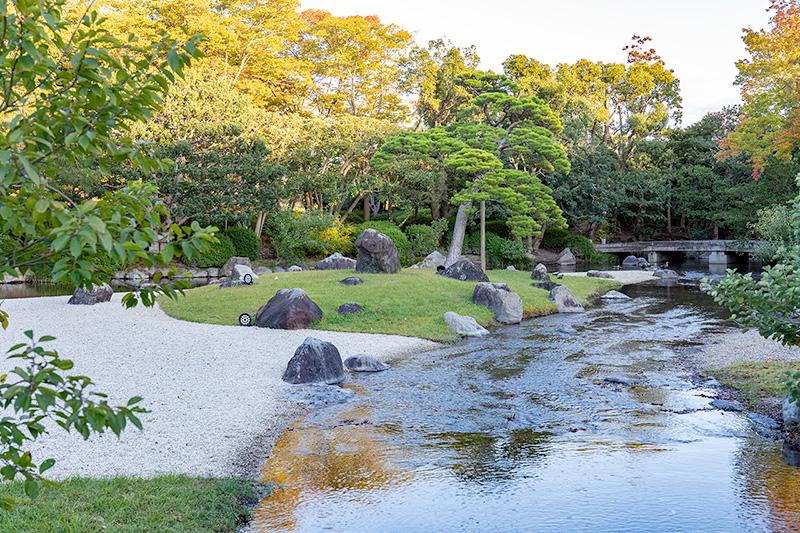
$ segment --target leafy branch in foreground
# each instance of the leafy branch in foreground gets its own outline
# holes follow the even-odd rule
[[[134,396],[123,406],[111,407],[105,394],[89,390],[94,383],[87,376],[70,376],[62,374],[73,368],[73,362],[59,357],[56,351],[47,350],[40,345],[55,339],[50,336],[44,336],[35,341],[32,330],[27,330],[24,335],[31,341],[13,346],[10,350],[8,358],[19,360],[19,365],[10,372],[0,377],[0,405],[7,413],[0,421],[0,445],[3,451],[0,455],[0,475],[4,481],[10,481],[19,475],[25,479],[24,485],[27,496],[33,499],[37,497],[39,491],[38,482],[45,481],[41,475],[54,465],[55,461],[49,458],[37,464],[30,451],[24,449],[27,443],[48,432],[43,421],[49,417],[67,431],[74,429],[86,439],[93,433],[102,433],[109,428],[118,437],[129,422],[141,430],[142,424],[135,414],[147,412],[144,408],[135,405],[142,399]],[[0,509],[11,510],[15,501],[4,497],[0,499]]]

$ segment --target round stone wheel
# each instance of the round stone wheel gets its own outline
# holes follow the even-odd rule
[[[251,274],[245,274],[243,277],[244,284],[251,285],[253,284],[253,279]]]
[[[245,326],[251,326],[253,322],[253,317],[248,313],[244,313],[239,316],[238,320],[240,325]]]

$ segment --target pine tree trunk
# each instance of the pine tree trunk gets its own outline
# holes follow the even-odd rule
[[[454,227],[453,236],[444,267],[449,267],[461,258],[468,217],[468,211],[471,206],[472,202],[460,204],[458,210]]]

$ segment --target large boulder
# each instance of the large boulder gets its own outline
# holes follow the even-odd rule
[[[237,264],[233,266],[230,278],[235,281],[237,280],[248,281],[246,277],[248,275],[250,276],[249,281],[253,281],[260,278],[249,266],[241,264]]]
[[[261,327],[292,330],[308,328],[312,323],[322,320],[323,314],[318,305],[312,301],[301,288],[281,289],[267,303],[258,310],[255,320],[255,325]]]
[[[251,262],[249,257],[230,257],[225,263],[219,272],[219,277],[231,277],[232,275],[233,267],[236,265],[244,265],[251,268]]]
[[[516,324],[522,321],[523,315],[523,309],[521,297],[516,293],[511,291],[507,284],[503,283],[478,283],[471,297],[471,302],[485,306],[494,311],[496,319],[501,322],[508,324]]]
[[[106,302],[110,300],[113,294],[113,290],[111,286],[105,283],[100,286],[94,287],[91,291],[84,288],[77,288],[67,303],[74,305],[93,305],[99,303]]]
[[[346,270],[355,269],[357,264],[356,260],[344,256],[337,252],[318,262],[315,267],[316,270]]]
[[[577,262],[576,258],[569,248],[565,248],[559,255],[556,261],[559,265],[563,266],[568,265],[575,265]]]
[[[584,312],[585,310],[580,303],[566,286],[561,285],[551,290],[549,297],[549,299],[557,304],[559,313],[565,313]]]
[[[357,273],[393,273],[397,272],[401,269],[401,265],[398,251],[393,241],[387,236],[373,229],[369,228],[360,234],[355,243],[358,254],[355,268]]]
[[[411,266],[410,268],[436,268],[441,265],[443,266],[446,261],[446,257],[442,253],[437,250],[433,252],[428,255],[421,261]]]
[[[342,360],[338,350],[333,344],[313,337],[308,337],[297,349],[288,363],[282,378],[286,382],[294,384],[309,383],[320,383],[333,384],[343,382],[345,375]]]
[[[439,272],[439,274],[446,277],[463,281],[470,281],[487,282],[489,281],[488,277],[481,269],[478,265],[466,258],[461,258],[450,266]]]
[[[783,398],[782,409],[784,428],[786,432],[797,436],[800,432],[800,405],[798,402],[792,401],[791,394],[788,394]]]
[[[473,317],[461,315],[454,312],[445,312],[443,317],[447,325],[457,333],[464,336],[471,337],[480,337],[491,334],[490,332],[480,325]]]
[[[546,266],[542,263],[538,263],[533,270],[531,274],[531,279],[537,281],[542,281],[546,282],[550,280],[549,274]]]
[[[382,362],[381,362],[370,356],[362,354],[358,354],[347,358],[344,362],[344,366],[349,370],[353,372],[377,372],[387,370],[390,366]]]
[[[632,255],[628,255],[623,261],[621,265],[623,269],[642,269],[648,267],[649,265],[648,261],[644,258],[640,258]]]

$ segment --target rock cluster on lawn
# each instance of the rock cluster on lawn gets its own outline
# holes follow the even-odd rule
[[[434,251],[428,255],[421,261],[408,268],[436,268],[441,265],[442,267],[446,261],[446,257],[442,253],[438,251]]]
[[[227,260],[223,266],[219,271],[220,277],[231,277],[233,270],[234,265],[244,265],[251,268],[251,262],[249,257],[232,257]]]
[[[401,265],[398,251],[393,241],[387,236],[373,229],[370,228],[363,231],[356,240],[355,245],[358,253],[356,267],[356,273],[393,273],[397,272],[401,269]]]
[[[584,312],[585,310],[580,303],[566,286],[561,285],[551,290],[549,297],[550,300],[557,304],[559,313],[567,313]]]
[[[464,336],[471,337],[480,337],[491,334],[490,332],[480,325],[473,317],[461,315],[454,312],[445,312],[443,317],[447,325],[457,333]]]
[[[113,290],[111,286],[105,283],[100,286],[94,287],[91,291],[84,288],[77,288],[67,303],[74,305],[93,305],[99,303],[106,302],[110,300],[113,294]]]
[[[507,284],[503,283],[496,283],[482,282],[477,284],[471,297],[471,301],[476,304],[486,306],[494,312],[497,320],[507,324],[516,324],[522,321],[523,315],[523,309],[521,297],[516,293],[511,291]]]
[[[538,263],[533,270],[531,274],[531,279],[537,281],[545,281],[545,282],[550,280],[549,274],[546,266],[542,263]]]
[[[342,382],[345,377],[343,365],[338,349],[331,343],[309,336],[297,349],[294,355],[287,364],[287,368],[282,377],[283,381],[294,384],[309,383],[320,383],[333,384]]]
[[[337,252],[318,262],[315,267],[316,270],[346,270],[355,269],[357,264],[357,260],[346,257]]]
[[[363,279],[359,277],[358,277],[353,276],[349,277],[339,281],[340,284],[353,286],[354,285],[359,285],[364,283]]]
[[[461,258],[450,266],[439,272],[439,274],[446,277],[463,281],[469,281],[488,282],[489,278],[478,265],[466,258]]]
[[[292,289],[281,289],[267,303],[258,310],[255,319],[255,325],[261,327],[292,330],[303,329],[322,319],[323,313],[317,304],[311,300],[303,290],[299,288]]]

